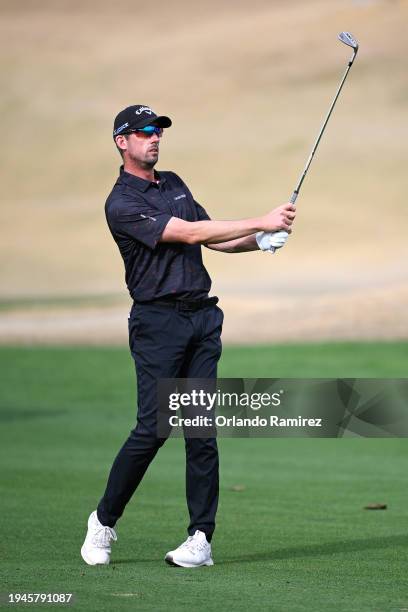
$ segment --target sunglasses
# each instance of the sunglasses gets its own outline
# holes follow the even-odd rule
[[[130,131],[126,133],[136,133],[143,134],[148,136],[152,136],[154,134],[159,135],[157,136],[161,137],[163,133],[163,128],[149,125],[139,129],[130,130]]]

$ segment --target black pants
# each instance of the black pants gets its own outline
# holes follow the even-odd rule
[[[157,438],[156,428],[157,420],[157,380],[161,378],[216,378],[218,361],[221,354],[221,334],[223,318],[222,310],[214,305],[192,312],[179,311],[164,305],[134,304],[129,319],[129,342],[136,369],[138,389],[138,403],[137,424],[119,452],[112,466],[105,493],[98,506],[97,513],[101,524],[113,527],[121,515],[144,475],[150,463],[166,439]],[[203,531],[210,542],[215,528],[215,517],[217,509],[219,484],[217,443],[215,438],[197,439],[185,439],[186,461],[186,495],[190,519],[188,534],[193,535],[196,529]]]

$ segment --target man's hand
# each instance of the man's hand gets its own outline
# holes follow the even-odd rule
[[[275,233],[267,232],[258,232],[256,235],[256,239],[259,249],[263,251],[268,251],[274,253],[276,249],[282,248],[285,244],[288,238],[289,233],[285,231],[273,232]]]
[[[260,219],[261,225],[261,229],[266,232],[278,232],[282,230],[287,231],[289,230],[296,216],[296,210],[294,205],[290,203],[287,203],[278,207]]]

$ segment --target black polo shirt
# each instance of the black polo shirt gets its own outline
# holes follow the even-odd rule
[[[133,299],[140,302],[150,301],[157,298],[199,299],[207,296],[211,287],[211,280],[203,264],[200,245],[191,245],[183,243],[169,243],[159,242],[164,229],[171,217],[176,217],[189,221],[209,220],[207,213],[195,200],[182,179],[172,172],[155,172],[155,177],[158,183],[142,179],[124,171],[122,165],[120,174],[106,202],[105,209],[106,218],[111,232],[124,260],[126,284]]]

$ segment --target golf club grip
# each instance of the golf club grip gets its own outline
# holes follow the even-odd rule
[[[299,193],[296,189],[292,194],[289,201],[291,204],[295,204],[296,200],[297,200],[298,194]],[[276,249],[272,252],[274,253],[279,249]],[[277,233],[279,232],[274,232]]]
[[[295,204],[296,201],[298,196],[298,191],[295,190],[292,194],[289,201],[291,204]]]

